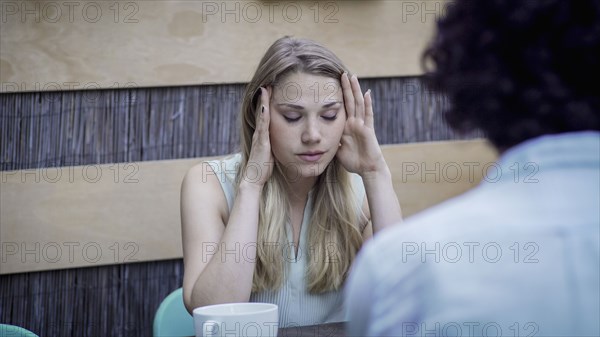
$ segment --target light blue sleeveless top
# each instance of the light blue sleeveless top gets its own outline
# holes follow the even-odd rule
[[[337,322],[346,320],[343,293],[343,289],[319,294],[312,294],[308,292],[305,274],[309,249],[307,236],[310,217],[312,213],[312,193],[311,191],[306,204],[300,233],[298,253],[297,258],[295,254],[291,229],[287,231],[289,245],[283,247],[282,253],[287,255],[286,261],[288,262],[285,278],[280,289],[251,293],[250,302],[263,302],[277,304],[279,313],[279,327],[288,327],[318,324],[329,322]],[[216,174],[226,197],[229,211],[231,211],[235,195],[235,180],[236,170],[241,160],[241,154],[237,154],[219,161],[211,161],[207,162]],[[365,192],[362,180],[357,174],[351,174],[353,190],[359,201],[359,207],[363,204]]]

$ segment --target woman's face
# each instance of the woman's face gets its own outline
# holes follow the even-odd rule
[[[270,138],[272,151],[275,158],[283,167],[288,180],[293,183],[301,178],[315,177],[321,174],[333,159],[337,152],[346,121],[346,113],[343,100],[343,95],[339,80],[322,76],[296,72],[285,76],[273,89],[270,109],[271,113],[270,122]]]

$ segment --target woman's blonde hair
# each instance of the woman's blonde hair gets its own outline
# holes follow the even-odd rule
[[[334,159],[317,180],[312,192],[312,202],[313,210],[309,223],[308,236],[309,250],[301,252],[307,260],[307,274],[308,288],[311,293],[320,293],[338,289],[342,286],[356,254],[362,244],[362,237],[359,225],[364,219],[350,183],[350,174]],[[241,146],[242,160],[238,170],[238,187],[251,150],[252,139],[256,124],[258,93],[260,87],[276,86],[279,80],[292,73],[298,72],[328,77],[338,81],[343,73],[348,71],[341,61],[328,49],[311,40],[291,38],[286,36],[275,41],[262,58],[252,79],[246,88],[243,99],[241,115]],[[252,288],[254,292],[280,288],[287,272],[286,262],[289,245],[286,234],[286,225],[289,221],[289,202],[285,192],[287,182],[284,177],[282,164],[276,162],[271,176],[264,187],[260,203],[257,248],[257,256]]]

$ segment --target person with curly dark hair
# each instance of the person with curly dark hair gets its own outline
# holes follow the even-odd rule
[[[510,0],[456,0],[451,3],[437,25],[437,33],[423,56],[426,83],[449,96],[451,107],[443,113],[449,124],[460,131],[480,130],[500,152],[496,167],[497,179],[487,180],[472,190],[407,220],[403,226],[396,226],[380,234],[362,249],[351,273],[346,290],[349,313],[348,331],[350,335],[371,336],[412,336],[435,335],[470,336],[508,335],[551,336],[600,336],[600,117],[600,95],[594,82],[600,78],[600,0],[556,0],[534,1]]]

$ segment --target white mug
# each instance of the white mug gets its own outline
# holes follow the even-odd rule
[[[253,337],[258,336],[262,337],[271,336],[277,336],[278,328],[278,309],[277,305],[269,303],[259,303],[251,302],[249,303],[231,303],[214,305],[199,307],[193,310],[195,331],[196,337],[223,337],[228,336]]]

